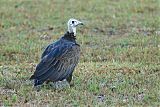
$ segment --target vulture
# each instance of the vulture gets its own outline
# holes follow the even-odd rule
[[[68,30],[60,39],[53,43],[47,46],[43,53],[42,52],[41,60],[37,66],[36,65],[36,69],[34,73],[30,78],[32,80],[34,80],[34,86],[39,86],[48,81],[54,82],[61,81],[65,80],[70,84],[72,77],[73,72],[79,61],[80,55],[80,46],[76,41],[76,28],[78,25],[82,25],[84,24],[80,21],[72,18],[68,20],[67,26],[68,24]]]

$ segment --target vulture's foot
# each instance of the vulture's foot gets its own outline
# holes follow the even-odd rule
[[[70,87],[72,87],[74,86],[74,81],[73,80],[69,83]]]
[[[38,86],[34,86],[34,91],[35,89],[38,93],[41,89],[41,85],[36,85]]]
[[[50,83],[50,85],[53,89],[60,90],[67,88],[70,88],[70,84],[65,80],[61,81],[55,82],[53,82]]]

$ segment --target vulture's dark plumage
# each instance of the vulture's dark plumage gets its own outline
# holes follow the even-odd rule
[[[78,63],[80,55],[80,47],[76,42],[76,35],[75,37],[76,31],[76,25],[77,27],[80,23],[81,24],[83,23],[75,19],[70,19],[68,22],[68,30],[64,35],[64,36],[54,43],[51,44],[46,48],[41,57],[41,60],[39,64],[38,64],[34,73],[31,77],[30,79],[34,79],[34,86],[40,85],[49,80],[50,81],[54,82],[59,81],[61,81],[65,79],[70,83],[72,78],[72,74],[75,68]]]

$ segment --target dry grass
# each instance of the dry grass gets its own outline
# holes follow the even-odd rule
[[[151,106],[155,105],[160,106],[160,36],[160,11],[160,0],[103,0],[99,1],[95,0],[90,1],[80,0],[82,1],[67,0],[69,1],[61,0],[36,0],[32,1],[18,0],[1,0],[0,3],[0,78],[0,106],[31,106],[35,105],[70,106],[138,106]],[[82,51],[81,56],[81,60],[74,73],[74,78],[75,86],[73,87],[60,90],[55,90],[45,85],[42,88],[41,92],[36,92],[32,87],[32,85],[28,79],[34,71],[36,65],[40,59],[40,56],[44,48],[50,43],[61,37],[66,30],[66,21],[72,17],[82,20],[86,26],[78,28],[77,40],[81,47]]]

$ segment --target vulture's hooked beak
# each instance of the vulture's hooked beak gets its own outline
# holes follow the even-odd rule
[[[80,25],[84,25],[83,22],[79,21],[78,22],[76,26]]]

